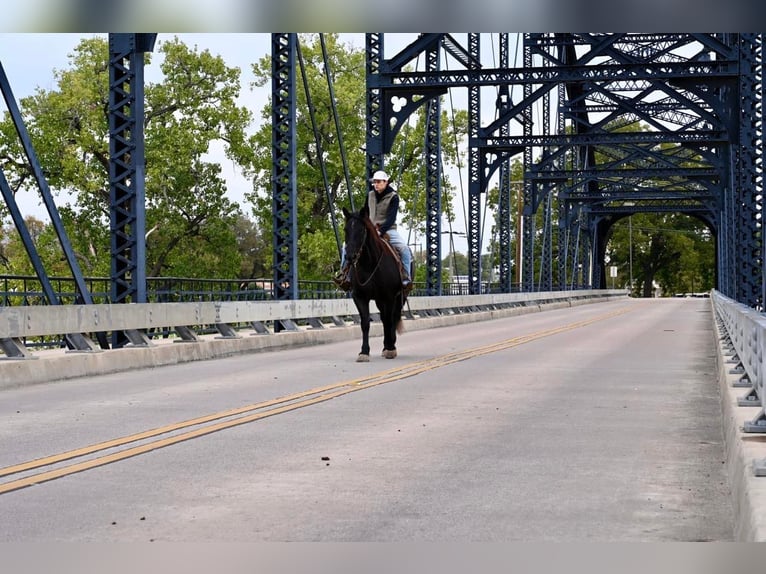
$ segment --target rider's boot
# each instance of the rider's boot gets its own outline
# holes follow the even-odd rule
[[[349,273],[349,266],[345,264],[341,269],[333,278],[333,282],[343,291],[348,291],[351,289],[351,285]]]
[[[403,272],[402,283],[404,295],[406,296],[410,293],[414,286],[414,284],[411,279],[414,274],[414,261],[412,261],[410,265],[411,269],[406,269],[402,265]]]

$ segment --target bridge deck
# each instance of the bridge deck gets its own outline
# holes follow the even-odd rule
[[[354,362],[359,343],[353,326],[321,331],[353,333],[323,344],[5,389],[0,404],[0,467],[4,468],[81,448],[127,437],[65,461],[43,460],[40,467],[19,469],[2,477],[0,500],[0,540],[310,540],[314,541],[705,540],[764,539],[759,518],[766,482],[748,472],[751,457],[765,455],[759,441],[745,440],[732,429],[753,409],[732,410],[738,391],[728,386],[718,361],[711,305],[708,299],[622,300],[431,328],[424,322],[401,335],[399,358],[390,362],[375,355],[368,365]],[[39,508],[56,507],[41,521]]]

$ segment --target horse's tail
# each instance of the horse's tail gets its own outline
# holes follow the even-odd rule
[[[398,321],[396,325],[396,333],[400,334],[406,331],[405,326],[402,316],[401,312],[405,304],[409,307],[409,304],[407,300],[407,295],[403,292],[401,293],[402,301],[402,309],[399,310],[399,317]]]

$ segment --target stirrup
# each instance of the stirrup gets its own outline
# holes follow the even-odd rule
[[[351,285],[349,277],[347,271],[341,270],[333,277],[333,281],[340,289],[344,291],[348,291],[351,289]]]

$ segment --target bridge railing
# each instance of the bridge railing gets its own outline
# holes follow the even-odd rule
[[[147,298],[149,303],[160,302],[271,300],[273,291],[273,280],[264,278],[236,279],[186,278],[180,277],[148,277],[147,282]],[[0,306],[30,306],[47,304],[45,293],[38,277],[26,275],[0,275]],[[345,293],[339,291],[332,281],[300,280],[298,286],[298,299],[336,299],[345,298]],[[56,295],[62,304],[78,304],[77,284],[72,277],[50,277],[49,281]],[[103,277],[86,277],[85,281],[93,303],[111,303],[111,279]],[[469,295],[468,284],[462,281],[442,282],[442,295]],[[496,293],[501,291],[499,283],[481,282],[482,293]],[[426,285],[421,282],[415,282],[412,296],[426,296]],[[516,284],[511,286],[511,292],[521,292],[520,286]]]
[[[239,338],[238,331],[244,328],[263,334],[286,330],[296,330],[302,327],[322,328],[326,322],[338,325],[359,321],[357,311],[351,298],[337,299],[218,301],[70,305],[0,306],[0,349],[10,358],[34,358],[23,342],[28,339],[79,334],[76,338],[68,337],[69,343],[81,341],[83,345],[73,350],[88,352],[100,352],[90,337],[99,333],[124,332],[133,346],[151,346],[151,337],[174,337],[181,341],[193,342],[199,340],[199,334],[212,331],[219,333],[220,338]],[[581,300],[628,296],[624,290],[577,290],[566,291],[433,297],[410,297],[404,310],[405,318],[462,313],[531,305],[568,304]],[[373,303],[371,312],[378,313]]]
[[[761,312],[729,298],[714,289],[710,295],[723,336],[722,343],[726,352],[731,358],[727,361],[733,365],[730,373],[742,375],[733,385],[747,389],[745,395],[737,400],[740,406],[761,406],[760,410],[754,419],[744,424],[743,431],[754,433],[766,433],[766,411],[763,407],[766,396],[764,388],[766,377],[766,316]]]

